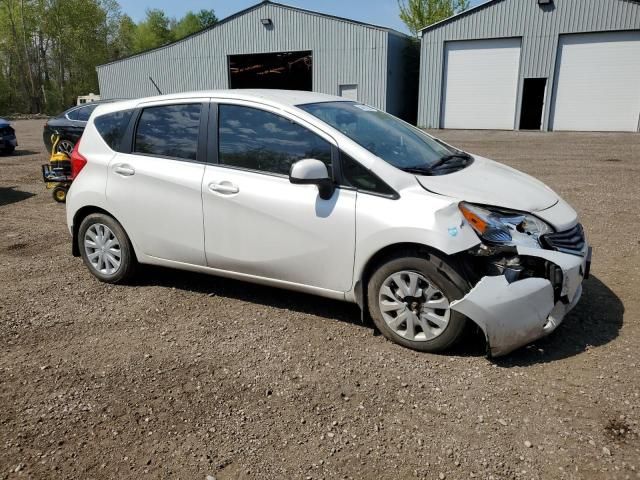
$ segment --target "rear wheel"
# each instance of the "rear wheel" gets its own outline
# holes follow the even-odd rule
[[[72,152],[75,145],[73,141],[66,139],[61,139],[58,143],[56,147],[56,153],[64,153],[70,156]]]
[[[427,352],[437,352],[449,348],[462,337],[466,321],[466,316],[450,309],[450,303],[463,297],[468,290],[468,285],[448,263],[432,254],[416,252],[407,256],[396,256],[391,258],[377,269],[369,280],[367,294],[369,311],[377,327],[389,340],[412,349]]]
[[[15,150],[15,147],[11,146],[10,147],[6,147],[2,152],[7,155],[11,155]]]
[[[133,275],[136,263],[134,252],[129,239],[121,225],[113,218],[105,214],[95,213],[87,216],[81,223],[78,236],[78,245],[83,261],[91,273],[103,282],[112,283],[120,283],[125,281]]]

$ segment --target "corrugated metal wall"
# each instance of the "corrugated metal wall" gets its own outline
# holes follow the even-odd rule
[[[542,6],[535,0],[497,0],[472,12],[425,31],[422,38],[420,76],[418,125],[430,128],[440,128],[440,122],[444,56],[444,45],[447,41],[509,37],[522,37],[520,76],[516,118],[520,116],[522,84],[524,78],[543,77],[548,79],[542,129],[547,129],[554,81],[559,34],[640,29],[640,3],[636,0],[554,0],[552,5]],[[469,82],[473,82],[473,72],[469,72]]]
[[[213,28],[166,47],[97,67],[101,98],[131,98],[158,94],[148,78],[152,77],[164,94],[194,90],[228,88],[228,55],[239,54],[311,50],[313,55],[313,91],[337,95],[339,84],[358,84],[359,100],[382,109],[398,110],[398,105],[387,105],[387,58],[389,38],[396,35],[384,30],[275,4],[265,3]],[[270,18],[274,25],[268,29],[259,22],[264,18]],[[395,41],[394,46],[403,43]]]

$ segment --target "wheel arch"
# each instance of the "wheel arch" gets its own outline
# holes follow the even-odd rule
[[[439,258],[449,261],[457,266],[461,260],[457,254],[449,255],[436,248],[423,244],[411,242],[401,242],[388,245],[378,250],[366,261],[357,278],[354,290],[354,295],[357,303],[364,311],[367,307],[367,288],[369,280],[378,267],[379,267],[387,261],[401,253],[409,255],[411,254],[429,257],[430,255],[434,255]],[[461,277],[468,282],[468,280],[464,274],[464,269],[460,268],[453,270],[446,262],[439,262],[438,267],[442,273],[451,278],[453,274]]]
[[[93,205],[82,206],[75,214],[74,213],[72,227],[73,225],[72,236],[72,253],[74,257],[79,257],[81,256],[78,244],[78,237],[80,225],[87,216],[94,213],[101,213],[109,216],[121,225],[124,230],[122,223],[118,220],[116,216],[103,208]],[[129,239],[133,248],[134,255],[137,257],[134,244],[129,236]]]

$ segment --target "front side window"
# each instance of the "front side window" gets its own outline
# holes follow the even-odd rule
[[[439,142],[395,117],[386,113],[365,105],[353,102],[339,101],[298,105],[299,108],[313,115],[336,129],[357,143],[388,163],[400,169],[428,169],[442,161],[442,159],[452,155],[456,156],[460,153]]]
[[[331,174],[331,145],[322,138],[303,127],[281,116],[255,108],[233,105],[219,105],[219,164],[278,174],[288,175],[292,164],[301,159],[316,159],[324,162],[327,166],[329,174]]]
[[[151,155],[189,160],[197,160],[198,139],[201,111],[201,104],[197,104],[165,105],[145,108],[140,117],[135,136],[134,152]]]

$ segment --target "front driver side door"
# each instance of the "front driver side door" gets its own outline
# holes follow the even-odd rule
[[[206,166],[203,182],[203,202],[206,258],[209,267],[337,292],[350,291],[352,282],[355,242],[355,191],[336,189],[331,199],[321,200],[316,185],[295,185],[289,182],[288,175],[291,164],[300,159],[313,158],[324,161],[331,171],[332,143],[330,138],[309,125],[302,125],[266,106],[258,108],[239,102],[235,104],[220,104],[218,108],[218,136],[217,161]]]

